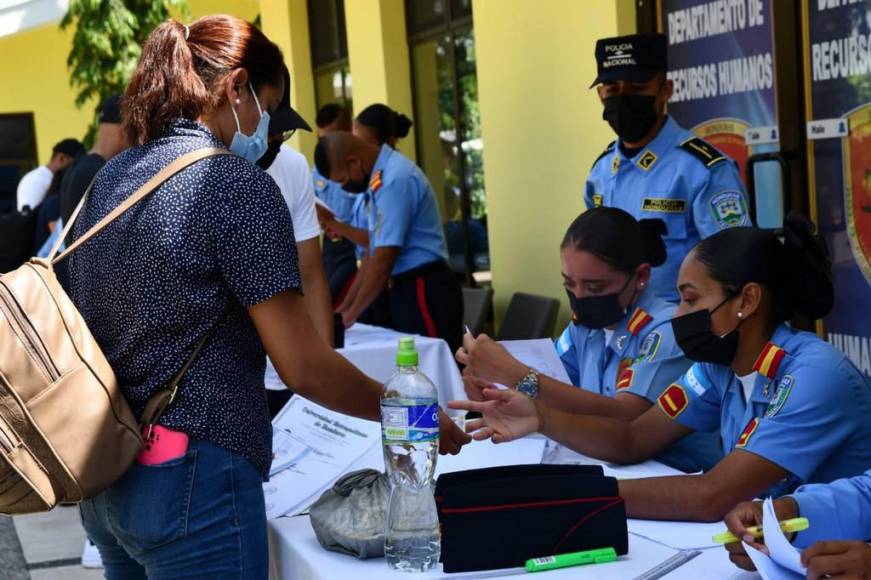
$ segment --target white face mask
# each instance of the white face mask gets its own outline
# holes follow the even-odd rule
[[[253,134],[249,136],[242,133],[239,119],[234,107],[230,107],[237,125],[237,130],[234,135],[229,148],[231,152],[244,158],[250,162],[254,163],[265,153],[268,147],[268,131],[270,120],[269,113],[262,110],[257,95],[249,81],[249,88],[257,106],[260,115],[260,119],[256,128]]]

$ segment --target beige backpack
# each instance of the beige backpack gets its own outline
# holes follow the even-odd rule
[[[0,276],[0,513],[17,514],[47,511],[59,503],[76,503],[98,494],[125,473],[139,453],[143,442],[139,425],[118,386],[115,374],[77,309],[57,281],[52,265],[63,259],[178,172],[205,157],[228,154],[227,150],[210,148],[187,153],[169,164],[56,258],[59,245],[73,225],[88,194],[82,200],[47,259],[34,258],[17,269]],[[169,384],[149,401],[144,424],[151,426],[174,397],[177,385],[209,336],[203,337],[189,360]]]

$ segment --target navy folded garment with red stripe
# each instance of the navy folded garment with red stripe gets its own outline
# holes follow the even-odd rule
[[[555,465],[523,465],[476,470],[446,474],[439,477],[435,492],[442,532],[441,555],[445,572],[459,572],[524,566],[527,559],[600,548],[613,547],[618,554],[626,554],[628,550],[627,522],[624,502],[619,496],[616,478],[604,476],[601,466]]]

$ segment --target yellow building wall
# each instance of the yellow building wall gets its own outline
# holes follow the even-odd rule
[[[308,22],[307,0],[260,0],[262,31],[281,48],[291,76],[291,105],[315,130],[316,104]],[[289,144],[307,156],[311,164],[316,141],[316,132],[297,131]]]
[[[69,84],[69,77],[66,61],[71,45],[73,30],[62,32],[57,23],[26,30],[17,34],[0,38],[0,78],[8,79],[7,89],[0,91],[0,113],[33,113],[39,164],[49,161],[53,144],[67,137],[82,138],[91,120],[96,104],[85,105],[81,110],[75,107],[75,93]],[[192,18],[215,13],[230,13],[252,21],[259,11],[258,0],[190,0]]]
[[[561,286],[559,245],[566,228],[583,209],[582,197],[585,178],[593,162],[615,135],[601,118],[601,107],[595,91],[588,88],[596,74],[594,51],[596,38],[633,32],[634,16],[618,18],[618,8],[625,10],[628,4],[620,0],[472,0],[484,155],[490,249],[497,320],[501,318],[513,292],[523,291],[556,297],[561,303],[560,327],[568,318],[568,306]]]
[[[344,0],[350,70],[352,78],[352,95],[355,114],[371,104],[382,103],[413,118],[413,109],[408,45],[405,22],[404,0]],[[402,153],[413,160],[417,159],[414,131],[399,144]]]

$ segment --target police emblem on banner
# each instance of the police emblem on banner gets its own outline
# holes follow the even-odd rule
[[[844,157],[844,169],[846,224],[852,252],[857,265],[870,285],[871,283],[871,104],[867,104],[852,112],[847,118],[849,133],[843,139]]]
[[[750,126],[741,120],[730,118],[720,118],[709,120],[693,128],[692,132],[708,142],[718,150],[732,159],[737,163],[743,183],[746,183],[745,166],[752,149],[746,143],[746,131]]]

